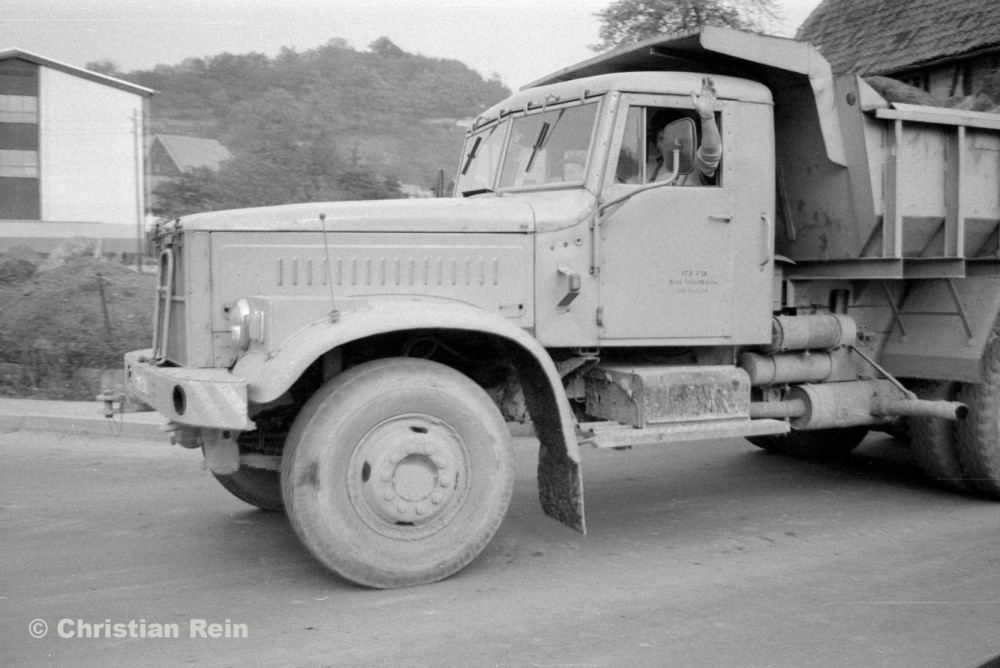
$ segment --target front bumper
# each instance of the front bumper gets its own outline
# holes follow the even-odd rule
[[[247,382],[224,369],[207,369],[157,366],[151,363],[152,350],[141,350],[125,353],[125,388],[127,393],[147,404],[172,421],[184,425],[218,429],[251,430],[256,427],[248,417]]]

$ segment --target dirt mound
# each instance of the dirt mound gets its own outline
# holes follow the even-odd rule
[[[42,260],[42,256],[26,245],[17,245],[0,255],[0,285],[13,284],[22,282],[33,276],[37,270]]]
[[[863,80],[889,102],[951,108],[964,110],[996,113],[1000,108],[1000,75],[986,81],[980,90],[973,95],[952,97],[945,99],[939,99],[930,93],[888,77],[872,76]]]
[[[0,268],[10,265],[24,270],[19,276],[12,272],[7,280],[0,279],[0,379],[0,395],[44,398],[94,400],[94,369],[122,367],[122,355],[128,350],[149,347],[151,338],[156,275],[138,273],[119,263],[95,258],[71,257],[60,266],[40,272],[28,257],[0,254]]]
[[[895,102],[928,106],[944,106],[943,102],[924,90],[910,86],[899,81],[888,77],[873,76],[867,77],[863,80],[889,102]]]

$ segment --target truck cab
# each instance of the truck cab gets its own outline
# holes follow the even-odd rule
[[[1000,497],[1000,435],[986,429],[997,408],[982,393],[1000,383],[992,360],[1000,355],[993,326],[1000,308],[1000,272],[986,256],[971,264],[955,250],[966,226],[989,244],[982,228],[1000,224],[995,200],[944,207],[942,257],[907,256],[912,232],[897,159],[908,140],[902,123],[922,123],[916,143],[958,126],[963,168],[996,184],[999,123],[975,115],[937,116],[895,109],[855,78],[835,81],[824,59],[807,44],[707,27],[605,54],[530,84],[476,118],[459,157],[452,198],[373,202],[317,202],[187,216],[158,229],[160,269],[153,346],[125,356],[128,393],[170,418],[175,443],[203,450],[209,470],[229,492],[260,508],[285,511],[302,543],[330,570],[363,586],[392,587],[433,582],[459,571],[486,546],[504,517],[512,487],[511,423],[529,424],[539,440],[538,495],[545,514],[585,532],[580,446],[624,448],[740,436],[772,452],[812,458],[845,455],[872,430],[912,426],[914,453],[930,474],[987,495]],[[713,173],[694,177],[706,121],[720,131],[722,155]],[[910,314],[900,307],[908,299],[949,316],[948,327],[903,326],[928,312]],[[695,114],[694,96],[709,80],[715,91],[715,108]],[[930,341],[935,349],[936,365],[922,371]],[[967,433],[953,425],[968,414],[974,428]],[[920,216],[922,234],[937,218]]]
[[[479,117],[468,139],[456,186],[456,197],[521,197],[530,202],[536,215],[536,338],[547,347],[620,346],[702,346],[756,344],[769,340],[773,257],[774,173],[773,107],[769,90],[760,84],[725,76],[712,77],[717,91],[716,121],[723,137],[723,159],[708,185],[646,188],[653,181],[656,152],[654,134],[669,119],[695,118],[690,95],[702,87],[703,75],[677,72],[668,78],[648,71],[605,75],[527,89]],[[691,152],[697,148],[697,138],[686,146],[688,156],[682,179],[693,171]],[[569,294],[570,276],[580,287]]]

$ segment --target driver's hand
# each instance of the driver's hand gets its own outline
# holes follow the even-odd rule
[[[702,88],[700,94],[692,91],[691,95],[694,108],[702,119],[714,118],[714,112],[716,104],[716,93],[713,80],[709,77],[702,78]]]

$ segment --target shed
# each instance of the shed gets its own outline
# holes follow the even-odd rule
[[[836,75],[850,73],[866,76],[880,75],[889,76],[932,93],[941,98],[975,94],[1000,68],[1000,2],[991,0],[823,0],[798,30],[796,38],[813,44],[830,63]]]

